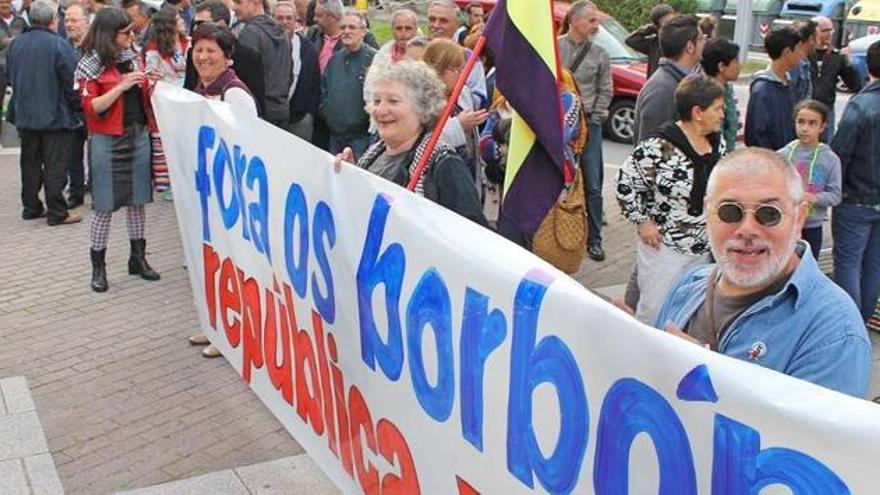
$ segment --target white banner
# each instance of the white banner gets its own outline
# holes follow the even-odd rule
[[[528,493],[798,494],[876,493],[880,485],[880,407],[700,348],[634,321],[543,261],[484,228],[363,170],[348,166],[336,175],[329,155],[272,126],[181,89],[160,84],[153,98],[175,193],[175,203],[195,300],[203,330],[269,409],[344,492],[377,494]]]

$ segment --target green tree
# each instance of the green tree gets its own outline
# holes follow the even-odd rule
[[[616,18],[626,29],[632,30],[649,22],[649,18],[651,9],[660,2],[656,0],[594,0],[594,2],[600,9]],[[669,0],[665,1],[680,13],[695,13],[698,5],[697,0]]]

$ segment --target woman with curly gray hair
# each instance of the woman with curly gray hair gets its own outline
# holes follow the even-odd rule
[[[443,83],[432,69],[422,62],[404,61],[391,65],[373,65],[365,80],[366,108],[380,137],[357,161],[357,165],[399,185],[405,186],[427,148],[433,128],[442,112],[445,101],[445,91]],[[487,225],[478,196],[477,187],[462,159],[453,148],[438,142],[431,154],[424,172],[418,182],[414,192],[482,225]],[[346,148],[337,158],[337,165],[343,161],[353,162],[354,158],[351,148]]]

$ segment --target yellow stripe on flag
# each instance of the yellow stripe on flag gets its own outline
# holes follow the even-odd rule
[[[558,79],[555,46],[555,35],[553,29],[553,14],[551,0],[507,0],[506,5],[509,19],[529,42],[540,56],[553,75]]]
[[[533,131],[517,112],[513,112],[507,160],[505,172],[504,191],[508,191],[516,175],[536,141],[536,137]]]

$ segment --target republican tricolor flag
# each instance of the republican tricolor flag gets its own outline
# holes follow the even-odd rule
[[[494,53],[496,62],[496,86],[514,110],[504,186],[503,215],[517,224],[523,232],[532,235],[557,199],[564,185],[564,150],[561,106],[558,87],[559,69],[553,19],[552,0],[499,0],[484,31],[487,43]]]

